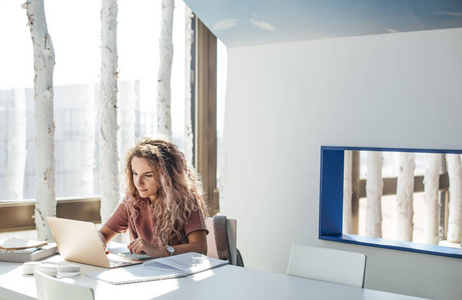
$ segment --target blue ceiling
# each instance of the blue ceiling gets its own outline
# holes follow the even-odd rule
[[[365,35],[453,28],[462,27],[462,0],[183,0],[186,4],[219,39],[228,47],[303,40],[308,40]]]

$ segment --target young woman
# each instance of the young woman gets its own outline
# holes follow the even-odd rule
[[[202,195],[201,184],[194,170],[189,168],[184,155],[179,151],[175,145],[165,141],[144,137],[135,147],[128,151],[125,168],[126,178],[126,195],[109,219],[99,231],[100,237],[104,245],[119,233],[129,230],[130,240],[128,247],[131,253],[144,254],[154,257],[161,257],[189,252],[207,253],[206,229],[204,220],[207,216],[206,208]]]

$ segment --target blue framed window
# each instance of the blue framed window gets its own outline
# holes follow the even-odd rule
[[[445,153],[462,154],[462,150],[413,149],[387,148],[355,147],[321,146],[321,160],[319,222],[319,239],[347,243],[405,251],[458,258],[462,258],[462,249],[458,248],[391,240],[386,239],[349,234],[342,233],[343,213],[343,193],[344,171],[344,151],[348,150],[355,151],[384,151],[424,153]]]

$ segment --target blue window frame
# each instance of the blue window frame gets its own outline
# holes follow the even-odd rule
[[[437,153],[449,153],[462,154],[462,150],[413,149],[391,148],[353,147],[321,146],[321,163],[320,186],[319,239],[347,243],[406,251],[435,255],[445,256],[457,258],[462,258],[462,249],[410,242],[398,241],[342,233],[343,205],[344,150],[361,151],[385,151]]]

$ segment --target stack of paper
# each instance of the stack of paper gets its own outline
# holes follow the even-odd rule
[[[56,244],[48,244],[47,242],[14,238],[10,238],[8,239],[0,240],[0,261],[19,262],[37,261],[50,256],[57,253],[57,248]]]

